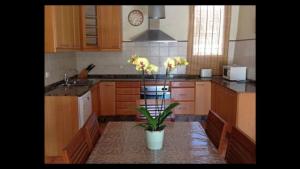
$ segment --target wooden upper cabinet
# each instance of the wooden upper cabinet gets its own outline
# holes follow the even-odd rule
[[[99,29],[100,25],[99,21],[98,16],[99,11],[97,6],[95,5],[84,5],[80,7],[80,13],[81,29],[82,49],[85,50],[100,50],[100,45],[99,40],[100,42]]]
[[[196,82],[195,95],[195,114],[200,115],[207,115],[209,111],[211,108],[211,82],[209,81],[205,82]]]
[[[45,5],[44,11],[45,15],[44,16],[44,37],[45,49],[44,49],[46,53],[55,52],[56,52],[56,36],[55,22],[55,17],[54,12],[55,14],[55,10],[54,6],[51,6],[47,5],[46,7]]]
[[[115,82],[101,82],[100,85],[100,112],[101,110],[100,115],[107,115],[112,116],[116,114],[115,111],[116,98],[115,97],[116,94],[115,89]]]
[[[57,5],[59,6],[55,6],[55,13],[57,40],[57,48],[60,49],[80,49],[80,27],[79,20],[80,22],[79,13],[80,7],[75,5]]]
[[[80,23],[79,11],[80,7],[75,5],[46,5],[45,8],[45,52],[47,53],[51,52],[55,52],[58,50],[80,50],[80,26],[79,21]]]
[[[121,26],[122,21],[121,14],[121,6],[115,5],[85,5],[81,6],[80,13],[81,25],[81,29],[82,49],[89,51],[117,51],[121,50],[122,33]]]
[[[98,6],[99,12],[99,16],[98,16],[100,24],[100,41],[101,49],[104,51],[117,51],[121,50],[121,41],[122,37],[121,20],[122,22],[121,13],[121,6],[117,5],[101,5],[103,6]]]

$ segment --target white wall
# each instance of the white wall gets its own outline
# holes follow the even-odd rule
[[[247,79],[256,80],[256,29],[255,31],[256,23],[256,10],[255,6],[245,5],[247,6],[233,6],[232,8],[231,25],[230,36],[228,56],[228,64],[236,64],[240,65],[247,66]]]
[[[166,19],[161,19],[160,22],[160,30],[161,30],[171,36],[177,40],[182,41],[186,41],[188,37],[188,30],[189,12],[189,8],[188,6],[180,5],[166,5],[165,8],[165,13]],[[124,5],[123,7],[122,5],[122,17],[123,41],[131,41],[132,38],[137,35],[147,30],[148,28],[148,6],[143,6],[139,5],[139,6]],[[133,26],[128,23],[128,15],[130,11],[135,9],[140,10],[144,15],[144,22],[139,26]]]

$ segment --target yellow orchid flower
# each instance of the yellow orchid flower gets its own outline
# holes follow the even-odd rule
[[[188,63],[186,59],[178,56],[174,58],[174,59],[176,63],[176,65],[188,65]]]
[[[129,58],[128,63],[130,63],[136,65],[137,59],[140,57],[136,55],[133,55]]]
[[[170,58],[166,58],[168,59],[164,62],[164,66],[169,70],[171,70],[175,68],[176,67],[176,63],[174,59]]]
[[[136,70],[139,71],[145,70],[146,68],[149,64],[149,62],[147,58],[139,57],[134,61],[134,63],[136,66]]]
[[[150,64],[146,67],[145,72],[148,74],[154,73],[158,71],[158,67],[156,65]]]

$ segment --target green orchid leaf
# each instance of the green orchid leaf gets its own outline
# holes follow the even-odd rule
[[[172,114],[172,111],[171,110],[178,105],[180,104],[176,102],[174,103],[172,103],[160,114],[159,115],[157,119],[158,119],[158,123],[159,125],[163,123],[166,118],[171,114]]]
[[[150,114],[148,110],[144,107],[140,107],[136,109],[145,116],[149,124],[153,129],[154,130],[156,130],[157,126],[157,120],[154,119]]]

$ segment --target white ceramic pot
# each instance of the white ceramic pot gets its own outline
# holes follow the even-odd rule
[[[162,148],[164,135],[164,130],[158,131],[150,131],[146,130],[146,140],[148,149],[153,150],[158,150]]]

